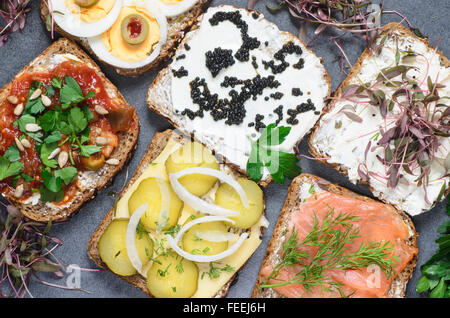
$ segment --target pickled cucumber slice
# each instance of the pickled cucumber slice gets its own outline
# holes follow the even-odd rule
[[[185,259],[172,251],[169,252],[157,257],[150,268],[147,273],[147,286],[152,295],[159,298],[188,298],[194,295],[197,290],[199,271],[197,266],[195,263]]]
[[[253,181],[241,178],[237,181],[243,188],[247,196],[250,206],[247,210],[243,205],[239,195],[231,186],[225,183],[221,184],[215,194],[215,203],[221,207],[237,211],[241,214],[229,218],[232,219],[236,222],[236,226],[243,229],[248,229],[260,219],[264,209],[264,204],[263,193],[259,186]]]
[[[217,160],[209,150],[201,144],[196,142],[191,142],[186,144],[170,155],[165,164],[166,168],[168,174],[177,172],[186,169],[186,168],[199,167],[209,168],[219,170],[219,164]],[[180,178],[180,182],[188,191],[197,196],[205,195],[214,185],[217,181],[217,178],[211,176],[196,174],[190,174],[192,175],[187,175]]]
[[[130,276],[138,273],[137,271],[133,266],[128,256],[126,246],[126,234],[128,222],[127,220],[113,220],[109,225],[102,235],[99,241],[98,246],[100,257],[110,270],[119,275],[124,276]],[[147,234],[143,233],[140,235],[136,234],[136,248],[140,259],[143,265],[147,264],[153,253],[153,242]]]
[[[74,0],[75,4],[76,4],[81,7],[89,7],[95,5],[100,0]]]
[[[156,178],[155,177],[144,179],[130,197],[128,203],[129,213],[132,214],[139,207],[145,203],[148,203],[148,207],[141,220],[141,224],[148,230],[156,231],[160,215],[162,202],[161,203],[162,197],[161,192]],[[172,189],[170,185],[166,180],[158,180],[168,186],[170,196],[168,199],[170,203],[170,206],[167,220],[165,225],[160,225],[160,229],[165,230],[177,224],[177,222],[183,207],[183,203]]]
[[[182,245],[184,250],[189,253],[193,254],[208,255],[213,255],[218,254],[224,251],[228,248],[228,241],[215,242],[217,241],[209,241],[201,238],[201,233],[210,234],[214,234],[227,233],[228,228],[224,222],[217,221],[215,222],[210,222],[197,224],[193,226],[188,230],[184,234],[182,241]]]

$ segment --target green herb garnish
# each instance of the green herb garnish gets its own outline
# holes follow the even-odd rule
[[[251,153],[247,162],[246,169],[247,173],[252,180],[256,182],[260,181],[263,175],[264,167],[267,168],[275,182],[283,184],[285,177],[289,178],[293,178],[301,173],[301,168],[297,165],[298,159],[295,154],[270,149],[271,146],[279,145],[283,142],[290,131],[292,127],[276,126],[274,123],[269,125],[262,131],[261,135],[257,141],[252,141]]]
[[[419,280],[416,286],[416,290],[418,293],[425,292],[429,292],[430,298],[450,298],[450,220],[447,220],[438,227],[438,232],[442,235],[434,242],[438,243],[438,249],[434,255],[421,267],[422,276]],[[448,199],[446,208],[448,216],[450,216],[450,199]]]

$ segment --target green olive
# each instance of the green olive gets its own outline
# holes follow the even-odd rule
[[[144,42],[147,37],[149,33],[149,25],[146,19],[142,15],[134,13],[129,15],[124,18],[121,24],[121,31],[123,39],[129,44],[134,45]]]
[[[81,7],[89,7],[94,5],[100,0],[74,0],[75,4],[79,5]]]

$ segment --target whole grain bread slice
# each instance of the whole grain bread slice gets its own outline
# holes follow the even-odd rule
[[[172,139],[177,142],[184,143],[193,139],[172,130],[169,129],[162,132],[156,133],[143,157],[140,162],[133,176],[119,194],[119,198],[127,191],[146,169],[159,155],[164,149],[169,141]],[[106,215],[101,222],[91,237],[88,244],[87,248],[89,256],[96,265],[107,270],[109,270],[108,266],[102,261],[98,248],[99,241],[102,235],[112,221],[114,213],[114,206]],[[147,288],[146,279],[142,276],[138,274],[131,276],[117,276],[141,290],[150,297],[154,297]],[[222,287],[215,296],[217,298],[224,298],[228,292],[231,285],[237,277],[237,272]],[[234,176],[242,176],[239,172],[233,169],[233,167],[228,167]],[[263,233],[264,227],[261,230],[261,236]]]
[[[167,25],[167,39],[165,43],[161,48],[161,52],[157,58],[148,64],[139,68],[130,69],[126,68],[119,68],[108,64],[93,52],[88,42],[85,38],[80,38],[63,31],[55,22],[53,30],[65,37],[76,41],[80,44],[91,54],[103,63],[115,69],[118,74],[130,76],[136,76],[158,67],[162,63],[171,57],[178,44],[183,38],[186,33],[196,21],[197,17],[201,15],[204,10],[209,4],[211,0],[199,0],[191,9],[178,16],[168,18]],[[43,21],[47,24],[47,18],[49,15],[49,11],[45,0],[42,0],[40,6],[40,14]]]
[[[282,249],[282,245],[286,238],[286,233],[291,227],[290,220],[292,213],[298,211],[303,199],[311,195],[308,190],[306,195],[302,196],[300,190],[303,184],[313,184],[326,191],[350,197],[367,202],[378,202],[370,198],[355,193],[345,188],[335,184],[330,183],[324,179],[310,174],[301,174],[293,180],[289,188],[287,197],[270,240],[261,268],[276,264],[280,258],[278,252]],[[406,266],[401,273],[398,273],[388,292],[388,297],[398,298],[405,297],[407,281],[411,278],[417,262],[417,253]],[[415,230],[414,225],[408,215],[392,206],[387,204],[387,205],[393,212],[399,215],[408,229],[410,234],[406,244],[417,248],[417,240],[418,234]],[[285,297],[271,288],[266,288],[260,289],[260,286],[265,280],[260,270],[252,295],[253,298],[276,298]]]
[[[175,127],[186,134],[196,134],[187,131],[183,125],[180,115],[176,113],[172,106],[171,87],[172,87],[171,80],[172,74],[171,65],[169,65],[160,71],[150,86],[147,95],[147,104],[150,109],[166,119]],[[280,41],[286,43],[290,42],[301,43],[303,51],[309,54],[315,55],[314,51],[306,46],[305,44],[291,33],[279,30],[275,24],[264,18],[262,20],[268,25],[276,27],[279,32]],[[200,16],[181,42],[174,56],[176,58],[182,58],[183,54],[179,52],[189,46],[190,38],[195,35],[196,30],[199,29],[203,16]],[[213,143],[209,141],[205,142],[201,141],[206,147],[210,149],[224,162],[231,166],[236,170],[245,175],[246,171],[218,151]],[[324,104],[331,93],[331,80],[329,75],[324,69],[323,80],[328,84],[328,93],[324,100]],[[274,179],[269,175],[261,180],[257,183],[263,187],[268,186]],[[254,9],[249,12],[257,16],[262,15]],[[221,5],[217,8],[226,7],[239,8],[229,5]],[[319,58],[321,64],[323,58]],[[298,144],[294,148],[294,152],[297,148]],[[309,133],[306,131],[305,136]],[[299,139],[298,143],[302,142]]]
[[[343,81],[332,95],[333,98],[331,100],[323,111],[320,118],[316,123],[308,139],[308,147],[311,154],[317,160],[327,165],[348,176],[348,171],[345,167],[338,163],[330,162],[327,160],[328,155],[317,148],[314,143],[314,139],[320,127],[324,115],[331,111],[336,104],[339,97],[343,93],[343,89],[350,84],[350,82],[359,72],[365,60],[373,54],[368,46],[360,56],[348,74],[345,80]],[[378,37],[379,38],[383,37],[386,33],[392,30],[396,30],[402,35],[412,37],[425,44],[428,48],[432,48],[429,43],[427,38],[421,38],[416,35],[409,29],[398,23],[392,22],[384,26]],[[436,49],[435,51],[440,57],[441,66],[450,67],[450,60],[440,51]],[[450,194],[450,182],[442,196],[443,199]],[[357,182],[368,186],[370,190],[374,193],[374,190],[367,181],[361,180]],[[377,197],[386,203],[390,203],[382,198],[381,194]],[[437,202],[433,202],[435,205]]]
[[[83,203],[94,198],[97,192],[107,186],[112,180],[115,175],[121,170],[132,155],[136,145],[139,131],[139,121],[136,113],[134,110],[132,120],[134,123],[128,132],[118,132],[119,140],[119,145],[113,152],[110,158],[119,160],[119,165],[110,165],[106,164],[97,171],[89,171],[79,172],[76,183],[77,189],[76,194],[67,202],[62,205],[47,203],[41,201],[33,202],[29,199],[24,202],[17,199],[12,196],[6,198],[14,205],[27,217],[34,220],[42,222],[55,221],[61,221],[65,220],[79,210]],[[103,83],[110,97],[114,99],[120,104],[128,105],[125,99],[115,86],[107,79],[98,66],[85,52],[80,49],[76,43],[68,39],[61,38],[45,50],[34,60],[22,69],[17,75],[47,70],[55,66],[54,57],[58,55],[69,54],[96,70],[98,75],[102,78]],[[0,105],[8,97],[12,85],[12,81],[4,86],[0,91]]]

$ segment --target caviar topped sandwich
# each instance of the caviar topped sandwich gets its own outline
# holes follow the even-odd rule
[[[117,149],[123,147],[132,149],[137,135],[138,123],[134,108],[128,105],[123,98],[87,56],[72,43],[64,39],[57,42],[22,71],[8,84],[1,91],[0,105],[2,116],[0,120],[1,137],[0,142],[0,192],[15,203],[28,216],[37,220],[62,219],[72,212],[88,198],[93,196],[95,190],[105,184],[124,162],[125,158]],[[62,52],[63,48],[72,53]],[[130,139],[130,134],[136,137]]]

